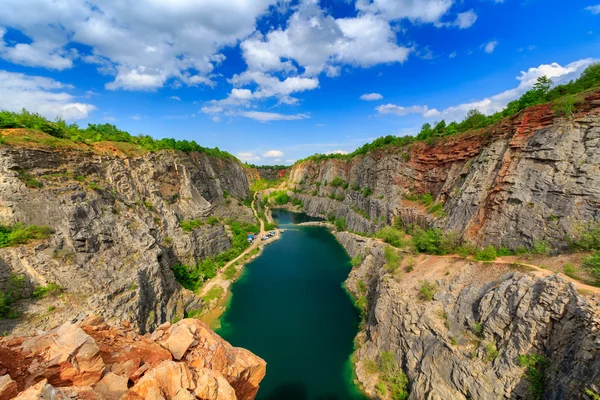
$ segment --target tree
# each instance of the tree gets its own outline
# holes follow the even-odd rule
[[[549,90],[552,84],[552,80],[546,76],[542,76],[537,79],[537,81],[534,86],[534,90],[538,92],[540,95],[544,95],[544,97]]]

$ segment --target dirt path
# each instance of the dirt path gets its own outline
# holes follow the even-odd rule
[[[226,290],[232,282],[224,277],[224,272],[229,266],[234,264],[262,244],[266,244],[277,239],[279,236],[278,230],[275,237],[263,242],[261,239],[266,233],[264,226],[264,221],[260,219],[256,210],[255,205],[258,192],[255,192],[253,202],[252,200],[251,206],[254,216],[260,221],[260,232],[257,236],[256,240],[243,252],[237,257],[226,264],[220,269],[215,277],[205,283],[201,288],[198,294],[202,296],[206,295],[210,290],[216,286],[221,286]]]

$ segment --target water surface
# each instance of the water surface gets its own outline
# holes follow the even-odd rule
[[[233,285],[231,302],[221,320],[221,326],[217,332],[234,346],[244,347],[267,361],[267,373],[258,394],[258,399],[297,400],[321,399],[358,400],[365,399],[352,382],[352,370],[349,359],[353,349],[353,339],[358,329],[359,317],[342,285],[351,268],[350,259],[343,248],[326,228],[294,225],[308,220],[307,215],[274,210],[273,216],[279,223],[280,228],[285,229],[281,239],[266,247],[262,255],[247,265],[241,278]]]

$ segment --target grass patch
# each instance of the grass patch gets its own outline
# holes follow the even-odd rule
[[[202,297],[205,302],[209,303],[213,300],[222,297],[225,291],[224,291],[223,287],[219,286],[215,286],[209,290],[206,294],[206,295]]]
[[[429,301],[433,300],[434,297],[438,290],[438,287],[433,283],[427,280],[422,280],[424,281],[420,281],[419,289],[420,297],[423,301]]]
[[[402,258],[396,250],[389,246],[384,249],[384,254],[386,261],[384,265],[384,269],[389,273],[394,273],[398,268],[402,260]]]
[[[234,279],[237,273],[237,271],[234,265],[230,265],[225,269],[224,273],[225,277],[227,280],[231,280]]]
[[[33,294],[33,298],[40,299],[51,296],[52,297],[57,296],[63,292],[64,288],[54,283],[50,283],[45,286],[39,286],[34,289]]]
[[[394,228],[390,226],[384,226],[376,235],[376,237],[381,239],[385,242],[393,246],[398,248],[403,247],[407,245],[407,243],[404,239],[404,233],[399,230]]]
[[[28,243],[35,240],[48,239],[53,232],[51,228],[46,226],[29,225],[19,224],[9,225],[11,226],[0,225],[0,248],[15,246]]]
[[[199,219],[193,219],[189,220],[180,220],[179,222],[182,229],[186,232],[190,232],[197,228],[204,225],[203,221]]]
[[[18,177],[28,188],[39,188],[43,187],[43,183],[41,181],[37,180],[24,170],[22,169],[17,169]]]
[[[546,358],[539,355],[532,354],[530,355],[519,355],[519,363],[525,370],[525,376],[529,384],[528,391],[532,399],[539,400],[543,398],[544,388],[544,372],[548,362]]]
[[[351,264],[353,267],[357,267],[361,265],[362,263],[362,256],[360,253],[351,259]]]
[[[492,261],[496,259],[497,258],[497,254],[496,249],[494,246],[490,245],[478,251],[477,251],[475,255],[475,259],[479,261]]]

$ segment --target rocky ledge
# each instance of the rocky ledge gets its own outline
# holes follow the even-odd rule
[[[409,399],[593,399],[600,381],[600,305],[596,298],[579,294],[574,285],[558,275],[544,277],[519,265],[496,263],[483,263],[459,258],[411,255],[405,254],[398,270],[391,272],[385,266],[385,243],[341,231],[335,235],[353,258],[360,255],[361,263],[352,270],[346,283],[348,290],[366,303],[364,323],[357,339],[356,368],[357,377],[369,395],[382,399],[387,399],[390,393],[380,390],[382,373],[376,369],[384,353],[407,376],[406,393]]]
[[[91,316],[79,324],[66,323],[56,328],[32,337],[9,337],[0,339],[0,399],[103,399],[107,400],[118,399],[138,400],[145,399],[220,399],[254,399],[266,371],[266,362],[245,349],[233,347],[208,328],[204,323],[194,319],[185,319],[174,324],[164,323],[154,333],[141,336],[128,324],[118,327],[108,326],[101,317]]]

